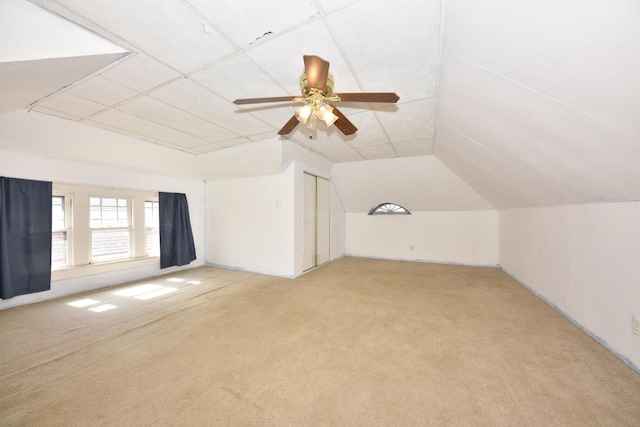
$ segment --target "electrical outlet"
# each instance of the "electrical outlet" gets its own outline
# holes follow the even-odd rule
[[[640,335],[640,314],[635,314],[633,317],[633,332],[638,335]]]

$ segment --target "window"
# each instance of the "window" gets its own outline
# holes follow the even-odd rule
[[[147,256],[159,256],[160,252],[159,241],[159,201],[145,201],[145,214],[146,248],[146,252]]]
[[[373,208],[369,211],[368,215],[411,215],[411,213],[405,208],[395,203],[385,202]]]
[[[68,197],[60,195],[54,195],[52,198],[52,261],[51,259],[52,268],[57,268],[64,267],[69,265],[69,255],[70,227],[68,203]]]
[[[131,257],[131,218],[128,199],[122,198],[90,197],[91,258],[91,262],[97,262],[127,258]]]
[[[52,280],[59,280],[144,265],[154,265],[158,263],[159,247],[158,192],[144,191],[122,188],[113,188],[53,183],[52,212]]]

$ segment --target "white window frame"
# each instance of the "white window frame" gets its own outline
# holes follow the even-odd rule
[[[126,260],[134,257],[134,249],[133,245],[134,235],[132,212],[132,201],[130,197],[128,197],[113,195],[91,194],[89,196],[89,200],[96,198],[101,199],[99,200],[105,199],[126,200],[127,222],[127,226],[111,226],[93,227],[89,225],[91,231],[90,234],[91,241],[90,250],[90,263],[93,264]],[[99,260],[94,260],[93,247],[93,236],[95,231],[116,231],[119,230],[124,230],[128,231],[129,238],[128,245],[128,256],[110,258]],[[91,209],[91,202],[89,202],[90,207]],[[101,209],[103,205],[101,201]]]
[[[54,228],[52,224],[52,233],[62,232],[66,232],[67,243],[66,248],[66,257],[67,263],[63,265],[53,265],[53,259],[52,262],[52,271],[67,268],[73,264],[72,256],[73,252],[72,241],[73,243],[72,210],[71,208],[72,204],[72,192],[52,191],[52,205],[53,203],[53,197],[64,197],[65,227],[66,228]]]
[[[146,256],[151,257],[160,257],[159,250],[159,241],[158,244],[158,254],[150,254],[149,249],[146,244],[147,240],[146,236],[149,230],[157,230],[159,236],[159,198],[157,197],[153,198],[149,197],[151,198],[146,198],[144,203],[145,205],[145,252]],[[158,224],[154,226],[150,226],[150,225],[146,223],[146,204],[147,202],[158,204]]]
[[[71,231],[68,237],[68,266],[52,269],[52,280],[59,280],[132,268],[158,265],[158,256],[146,256],[146,228],[144,222],[144,201],[149,200],[158,200],[158,192],[93,186],[87,186],[59,183],[53,183],[53,195],[65,195],[65,201],[69,200],[68,212],[71,222],[66,222]],[[129,200],[130,222],[132,229],[130,233],[130,251],[131,257],[106,261],[91,262],[91,234],[93,230],[90,226],[90,197],[125,198]]]

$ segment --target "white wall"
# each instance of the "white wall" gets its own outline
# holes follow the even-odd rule
[[[330,183],[330,260],[332,261],[341,257],[345,254],[345,211],[341,200],[332,181]]]
[[[640,313],[640,228],[640,202],[627,202],[560,206],[555,207],[506,210],[500,212],[500,259],[504,270],[552,304],[588,331],[612,350],[640,368],[640,336],[632,334],[632,315]]]
[[[289,277],[295,276],[294,257],[294,167],[290,167],[283,173],[262,176],[215,180],[206,182],[207,226],[207,262],[217,265],[266,274]]]
[[[367,212],[372,208],[383,202],[391,202],[399,204],[411,211],[448,211],[491,210],[495,208],[468,184],[453,172],[434,155],[340,163],[334,164],[331,173],[331,177],[341,198],[346,212]]]
[[[195,242],[197,259],[187,266],[160,270],[159,263],[151,265],[137,262],[131,262],[135,267],[67,279],[52,281],[51,290],[32,294],[24,295],[0,301],[0,308],[3,308],[48,299],[153,276],[181,269],[190,268],[204,264],[204,183],[198,180],[182,179],[168,176],[71,161],[50,158],[8,151],[0,151],[0,176],[51,181],[57,183],[104,186],[127,189],[186,193],[188,199],[191,221]]]
[[[462,211],[460,212],[415,212],[410,215],[369,215],[362,213],[346,213],[346,255],[381,258],[416,261],[438,262],[471,265],[499,265],[498,242],[498,211]]]
[[[343,204],[345,213],[345,253],[354,256],[476,265],[498,265],[498,213],[486,200],[450,170],[436,156],[419,156],[415,157],[335,164],[330,175],[335,184],[336,196]],[[383,202],[399,203],[413,214],[405,216],[367,215],[369,210]]]

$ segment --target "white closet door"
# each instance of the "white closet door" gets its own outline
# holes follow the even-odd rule
[[[330,253],[330,205],[330,185],[328,180],[318,177],[316,181],[316,209],[317,215],[316,220],[317,224],[316,229],[316,248],[317,254],[316,265],[320,265],[329,261]]]
[[[303,192],[303,242],[303,270],[307,270],[316,266],[316,191],[316,177],[310,174],[304,173]]]

